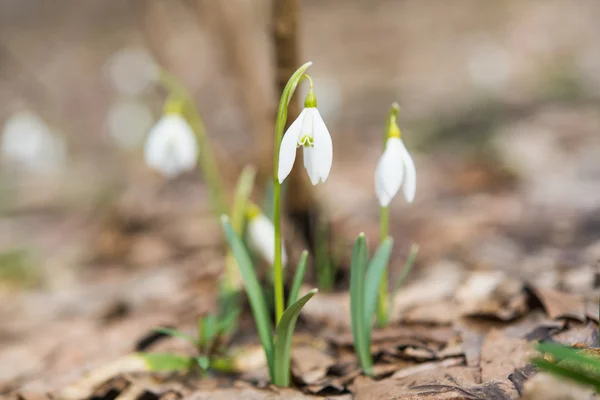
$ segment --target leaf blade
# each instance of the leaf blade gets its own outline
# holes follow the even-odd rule
[[[304,277],[307,263],[308,252],[307,250],[303,250],[294,276],[293,281],[288,298],[287,306],[288,308],[297,301],[302,282]]]
[[[286,309],[283,314],[276,329],[276,339],[274,349],[274,368],[273,383],[278,386],[289,387],[290,379],[291,346],[293,334],[296,322],[300,312],[303,307],[318,291],[318,289],[313,289]]]
[[[249,255],[243,243],[239,237],[234,231],[226,216],[222,216],[221,219],[227,240],[234,255],[243,278],[250,303],[257,327],[259,338],[264,349],[272,377],[273,375],[273,352],[272,325],[270,320],[265,298],[261,287],[257,278]]]
[[[370,262],[366,273],[365,294],[365,325],[371,326],[378,299],[378,292],[380,283],[388,264],[393,246],[393,240],[391,237],[387,237],[379,246]],[[369,329],[369,339],[371,329]]]
[[[351,325],[354,341],[354,345],[362,370],[368,375],[372,375],[372,363],[369,346],[367,338],[367,332],[364,325],[365,315],[365,305],[364,296],[366,272],[367,260],[367,250],[365,237],[362,232],[357,238],[353,250],[351,262],[350,292],[351,314]]]
[[[186,371],[190,369],[193,364],[193,360],[189,357],[165,353],[136,353],[143,359],[147,366],[149,371],[156,372]]]

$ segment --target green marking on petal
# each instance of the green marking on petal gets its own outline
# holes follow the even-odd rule
[[[298,142],[298,146],[309,147],[314,147],[314,138],[308,135],[305,135],[301,137]]]

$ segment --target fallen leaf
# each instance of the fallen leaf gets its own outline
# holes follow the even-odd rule
[[[576,294],[568,293],[546,288],[533,288],[532,292],[537,297],[547,313],[552,318],[570,318],[585,322],[586,318],[586,305],[583,296]]]
[[[588,347],[596,346],[598,343],[598,325],[592,322],[585,324],[577,324],[562,332],[553,335],[553,340],[565,345],[571,346]]]
[[[77,400],[87,398],[102,384],[114,377],[125,373],[147,371],[149,367],[144,360],[139,355],[131,354],[118,359],[94,370],[90,372],[85,376],[68,386],[58,392],[57,397],[62,400]]]
[[[509,375],[528,364],[530,359],[536,352],[527,340],[510,337],[498,330],[493,330],[484,337],[481,352],[481,370],[483,382],[497,382],[499,387],[512,396],[516,395],[517,391],[514,385],[508,379]]]
[[[314,384],[323,378],[326,374],[328,370],[335,362],[334,358],[322,351],[308,346],[300,346],[294,348],[292,352],[292,373],[295,379],[306,385]]]

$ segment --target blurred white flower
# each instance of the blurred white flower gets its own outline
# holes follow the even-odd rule
[[[107,73],[118,91],[123,94],[130,95],[138,95],[142,93],[159,78],[159,68],[148,51],[142,47],[129,47],[120,50],[111,56],[107,63]]]
[[[107,122],[109,133],[119,147],[123,149],[130,150],[138,148],[142,144],[148,130],[152,127],[153,119],[152,113],[148,107],[142,103],[129,100],[120,100],[112,105],[108,113]]]
[[[332,140],[328,130],[316,107],[316,99],[311,89],[308,94],[305,101],[305,107],[297,118],[289,127],[283,138],[280,146],[278,176],[279,182],[282,183],[289,174],[294,164],[296,153],[296,148],[302,146],[304,154],[304,165],[308,173],[312,184],[315,185],[320,182],[325,182],[329,174],[332,164],[333,149],[332,148]]]
[[[33,172],[46,174],[58,172],[64,166],[66,159],[66,146],[64,139],[52,132],[48,125],[37,115],[29,111],[22,111],[10,117],[5,123],[0,145],[3,161],[24,167]]]
[[[403,183],[403,192],[406,199],[410,204],[414,200],[416,188],[416,172],[413,160],[402,141],[400,137],[394,137],[387,138],[385,149],[378,163],[375,173],[375,191],[381,207],[387,207],[395,196]]]
[[[248,209],[247,242],[252,251],[258,254],[271,265],[274,265],[275,253],[275,244],[274,246],[275,231],[273,223],[259,210],[257,206],[251,205]],[[282,265],[285,266],[287,262],[287,256],[282,243]]]
[[[158,171],[168,178],[174,177],[183,172],[193,169],[196,165],[198,154],[198,145],[193,131],[181,114],[168,113],[162,117],[150,131],[146,142],[144,155],[146,164]]]

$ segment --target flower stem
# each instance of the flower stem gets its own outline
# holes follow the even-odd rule
[[[295,71],[288,81],[282,93],[277,113],[275,135],[273,158],[274,173],[273,174],[274,183],[273,190],[273,206],[274,210],[273,221],[275,228],[275,236],[274,240],[275,244],[274,277],[275,311],[275,325],[277,325],[283,314],[285,303],[284,298],[282,256],[281,217],[281,185],[278,178],[279,160],[279,153],[287,118],[288,105],[299,82],[306,76],[304,74],[312,63],[308,61]]]
[[[388,284],[388,267],[386,266],[380,283],[379,290],[377,312],[377,326],[384,327],[388,324],[388,309],[389,305]],[[394,102],[389,110],[383,137],[383,146],[384,152],[388,139],[392,136],[399,135],[396,122],[399,111],[399,105]],[[380,242],[387,238],[389,231],[389,206],[380,208]]]
[[[389,305],[388,286],[388,268],[386,267],[383,273],[380,284],[379,289],[377,312],[377,326],[382,327],[386,326],[388,323],[388,314],[387,310]],[[380,207],[380,240],[383,241],[388,236],[389,224],[389,207]]]

